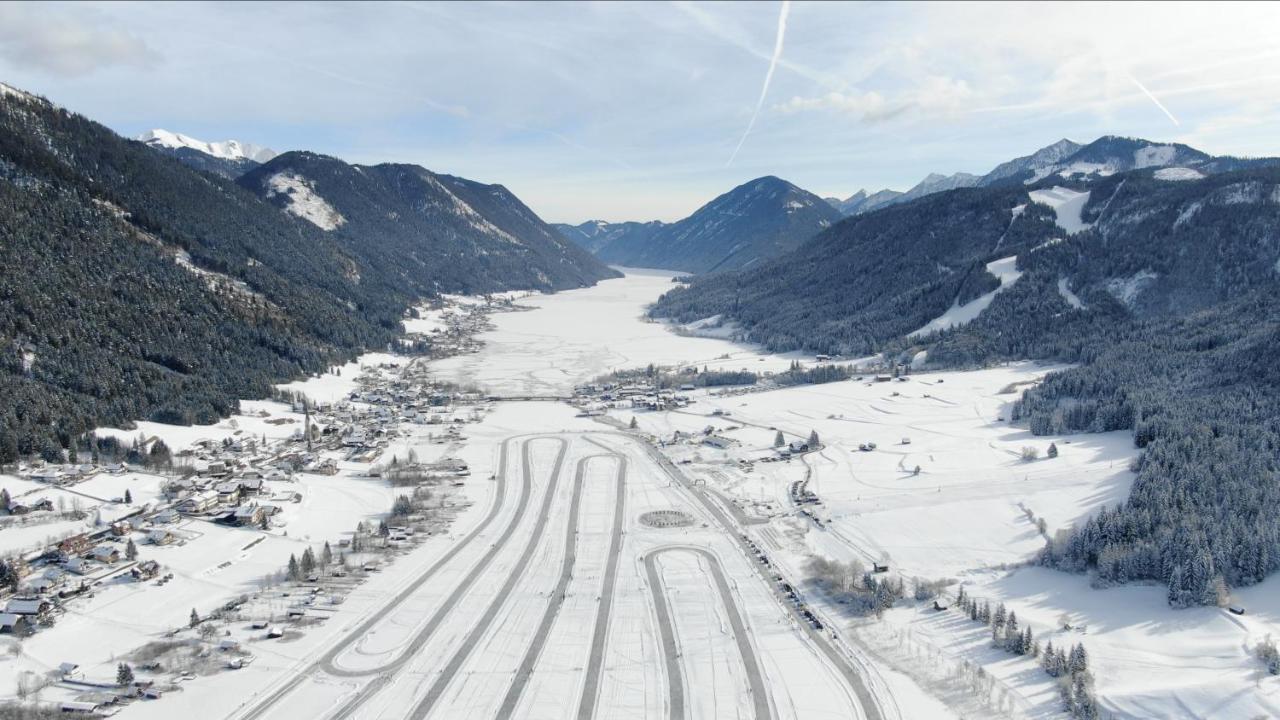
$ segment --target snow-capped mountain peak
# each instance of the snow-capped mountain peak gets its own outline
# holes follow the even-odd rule
[[[135,139],[152,146],[172,149],[189,148],[217,158],[232,160],[248,159],[258,163],[266,163],[278,155],[274,150],[261,146],[236,140],[230,140],[219,142],[207,142],[162,129],[154,129],[138,135]]]

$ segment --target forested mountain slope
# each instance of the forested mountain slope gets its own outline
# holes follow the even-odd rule
[[[616,265],[670,269],[698,273],[716,272],[752,266],[791,250],[840,219],[840,213],[820,198],[782,179],[770,176],[751,181],[717,197],[687,218],[649,230],[649,224],[634,228],[594,251],[599,259]]]
[[[147,418],[171,422],[211,421],[235,408],[237,398],[266,396],[272,384],[393,340],[408,306],[435,284],[410,282],[380,263],[387,255],[368,248],[358,253],[359,235],[335,235],[263,201],[236,184],[190,167],[39,98],[0,84],[0,370],[0,392],[9,400],[0,407],[0,462],[37,451],[51,457],[91,427]],[[486,272],[471,278],[472,266],[456,265],[446,290],[558,287],[587,283],[609,272],[589,258],[511,245],[524,271],[505,276],[497,258],[478,266]],[[454,193],[481,207],[518,238],[551,232],[505,196],[503,190],[459,182]]]
[[[1080,363],[1080,368],[1054,374],[1020,401],[1015,418],[1037,433],[1133,429],[1138,446],[1145,448],[1130,499],[1047,548],[1044,562],[1072,570],[1093,569],[1102,583],[1155,579],[1168,585],[1171,605],[1213,603],[1221,587],[1251,584],[1280,568],[1280,378],[1272,359],[1280,348],[1280,170],[1255,162],[1253,167],[1190,180],[1152,167],[1100,176],[1053,190],[1058,196],[1089,192],[1072,233],[1049,206],[1031,200],[1062,176],[1027,185],[956,190],[844,221],[795,252],[747,272],[701,278],[662,297],[652,314],[689,321],[720,313],[744,325],[750,337],[776,348],[859,354],[881,351],[904,361],[927,349],[929,363],[958,367],[1008,359],[1039,358]],[[936,335],[910,337],[927,320],[997,284],[982,268],[993,260],[1016,254],[1019,274],[971,322]]]
[[[244,175],[236,182],[289,214],[306,220],[355,257],[360,257],[381,274],[418,293],[467,293],[488,292],[516,287],[554,290],[585,286],[617,274],[560,235],[505,188],[434,173],[416,165],[385,164],[374,166],[351,165],[335,158],[306,152],[290,152],[279,156]]]

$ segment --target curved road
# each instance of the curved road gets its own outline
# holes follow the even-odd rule
[[[503,585],[485,610],[480,619],[463,639],[461,644],[429,687],[427,693],[407,717],[421,720],[429,714],[469,656],[483,635],[489,628],[528,567],[545,531],[561,470],[567,443],[562,439],[556,438],[563,443],[543,499],[533,532],[524,549]]]
[[[492,506],[481,522],[418,577],[395,596],[385,605],[347,635],[319,659],[293,676],[290,680],[257,703],[241,716],[242,720],[258,720],[315,672],[329,668],[337,657],[348,650],[388,614],[411,596],[435,575],[441,568],[475,540],[498,516],[506,500],[507,470],[510,444],[522,436],[514,436],[504,440],[500,447],[500,454],[496,476],[498,484]],[[523,492],[517,513],[508,529],[513,528],[522,516],[528,500],[530,479],[527,440],[524,446],[525,454]],[[562,461],[566,443],[562,438],[549,438],[561,442],[561,449],[557,462]],[[406,661],[409,656],[401,655]]]
[[[551,595],[551,599],[529,647],[502,702],[497,718],[513,718],[521,697],[565,599],[566,590],[571,580],[576,561],[576,552],[579,518],[579,507],[586,466],[591,459],[612,458],[618,462],[618,477],[615,495],[615,510],[610,553],[608,557],[601,606],[605,610],[597,616],[596,637],[603,637],[602,619],[607,624],[608,612],[607,607],[611,602],[617,562],[616,553],[621,536],[624,501],[626,458],[611,451],[605,454],[582,457],[578,462],[565,540],[565,550],[559,582]],[[595,683],[590,681],[593,675],[590,666],[594,666],[597,678],[600,664],[598,657],[593,652],[587,674],[589,692],[582,697],[588,720],[593,712],[595,697]],[[581,709],[578,717],[583,717]]]
[[[735,640],[748,677],[755,718],[765,720],[772,717],[769,701],[769,696],[756,654],[736,600],[733,596],[719,560],[715,555],[705,549],[689,546],[676,545],[654,549],[643,558],[659,626],[668,678],[670,717],[674,720],[685,719],[683,671],[669,606],[656,564],[660,555],[672,552],[688,552],[698,555],[707,562],[732,628]]]

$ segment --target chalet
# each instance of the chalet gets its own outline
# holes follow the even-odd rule
[[[153,560],[139,562],[131,571],[132,577],[137,581],[147,580],[156,576],[159,572],[159,564]]]
[[[888,572],[889,568],[888,564],[873,563],[873,572],[878,574]]]
[[[89,701],[63,701],[60,706],[60,711],[64,714],[95,716],[99,714],[102,708],[100,703]]]
[[[238,507],[234,514],[235,524],[242,526],[258,526],[266,516],[263,506],[253,505]]]
[[[133,531],[132,523],[127,520],[121,520],[111,525],[111,531],[112,535],[119,537],[126,535]]]
[[[159,512],[152,517],[152,522],[158,524],[168,524],[176,522],[180,517],[177,511],[170,509]]]
[[[263,478],[260,475],[256,477],[244,477],[239,482],[240,491],[241,495],[254,495],[261,494],[266,488]]]
[[[63,564],[63,568],[67,571],[79,575],[85,575],[93,572],[96,566],[87,559],[80,557],[70,557]]]
[[[182,508],[184,512],[193,513],[199,513],[206,512],[216,507],[219,501],[219,493],[215,491],[207,491],[186,499],[182,504]]]
[[[148,541],[152,544],[161,546],[171,544],[177,540],[176,535],[168,530],[162,529],[155,529],[150,532],[147,537]]]
[[[109,545],[99,545],[89,550],[88,556],[94,560],[107,564],[113,564],[121,558],[118,549]]]
[[[33,481],[54,484],[61,483],[64,477],[64,473],[60,468],[47,467],[32,471],[29,475],[29,479]]]
[[[229,471],[225,462],[210,462],[205,473],[213,477],[222,477],[227,475]]]
[[[11,502],[9,511],[11,515],[24,515],[38,511],[53,511],[54,505],[50,499],[46,498],[42,498],[30,504],[25,504],[17,502]]]
[[[802,453],[807,452],[811,449],[809,443],[806,441],[793,441],[787,446],[791,453]]]
[[[826,362],[830,361],[831,357],[825,354],[817,354],[815,357],[816,362],[823,363],[821,362]]]
[[[233,504],[239,501],[241,494],[240,484],[238,482],[230,481],[221,483],[215,486],[215,490],[220,503]]]
[[[31,629],[31,624],[30,620],[27,616],[11,613],[0,613],[0,633],[8,633],[20,635],[24,635],[29,633]]]
[[[47,616],[51,611],[53,606],[49,601],[39,598],[12,598],[7,603],[3,612],[7,614],[14,614],[38,619]]]
[[[68,555],[80,555],[88,551],[91,543],[87,534],[80,533],[64,539],[59,543],[58,548],[60,551]]]

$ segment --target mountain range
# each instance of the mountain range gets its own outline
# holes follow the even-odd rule
[[[273,150],[257,145],[236,140],[217,142],[206,142],[181,134],[155,128],[133,138],[156,150],[174,157],[193,167],[231,179],[235,179],[244,173],[273,158],[278,154]]]
[[[96,427],[149,419],[173,423],[211,422],[236,410],[238,399],[269,396],[276,384],[395,341],[413,304],[439,293],[581,287],[618,274],[566,241],[501,186],[481,184],[407,165],[357,166],[308,152],[272,156],[243,144],[196,147],[158,135],[146,143],[126,139],[97,123],[16,88],[0,84],[0,389],[10,401],[0,408],[0,463],[37,453],[53,459],[78,436]],[[204,158],[260,163],[233,182],[219,173],[200,170]]]
[[[1268,459],[1280,443],[1280,374],[1273,360],[1280,347],[1280,160],[1215,157],[1186,146],[1106,136],[1082,147],[1059,144],[999,166],[985,181],[854,214],[786,254],[740,271],[699,276],[666,293],[650,310],[654,318],[732,328],[736,336],[778,351],[798,350],[851,357],[879,356],[890,366],[912,369],[971,367],[1031,359],[1068,365],[1012,401],[1002,418],[1041,434],[1127,430],[1143,450],[1127,501],[1048,542],[1038,562],[1069,571],[1093,573],[1096,586],[1134,581],[1163,583],[1174,607],[1215,603],[1225,589],[1254,584],[1280,569],[1280,473]]]
[[[777,177],[767,176],[745,183],[715,198],[688,217],[673,223],[607,223],[592,221],[577,226],[557,225],[562,234],[590,251],[598,258],[614,265],[661,268],[697,273],[704,273],[745,268],[791,250],[840,219],[840,213],[817,196]]]

